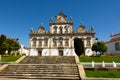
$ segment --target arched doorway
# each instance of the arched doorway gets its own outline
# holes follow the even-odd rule
[[[38,49],[38,56],[42,56],[42,49]]]
[[[59,52],[59,56],[63,56],[63,49],[60,49]]]

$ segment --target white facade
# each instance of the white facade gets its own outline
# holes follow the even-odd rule
[[[27,49],[22,45],[20,45],[21,47],[18,51],[20,54],[25,55],[29,55],[29,50]]]
[[[74,38],[76,38],[77,37],[82,39],[84,43],[85,51],[85,55],[91,55],[93,54],[91,48],[94,42],[94,28],[93,30],[92,26],[90,30],[86,30],[84,25],[80,24],[77,31],[73,30],[73,24],[72,19],[71,17],[68,21],[66,18],[67,17],[64,13],[60,12],[56,17],[55,15],[56,19],[57,20],[50,19],[50,29],[49,31],[45,31],[43,26],[41,25],[38,29],[37,31],[36,31],[32,29],[30,33],[29,45],[30,49],[30,55],[35,56],[37,55],[42,56],[76,56],[75,52],[74,51]]]
[[[112,35],[111,36],[111,40],[110,40],[106,42],[106,47],[107,45],[108,49],[107,53],[110,54],[120,54],[120,33]]]

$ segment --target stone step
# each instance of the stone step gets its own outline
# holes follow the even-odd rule
[[[37,74],[39,75],[33,74],[2,74],[4,75],[0,75],[1,77],[12,78],[25,79],[42,79],[43,78],[48,79],[46,78],[51,79],[49,78],[54,79],[56,78],[61,79],[79,79],[79,76],[77,75],[65,75],[53,74],[55,75],[47,74]]]
[[[77,77],[79,75],[72,75],[64,74],[58,75],[60,74],[0,74],[0,76],[54,76],[52,77],[57,76],[68,76]]]
[[[42,80],[40,79],[45,80],[82,80],[78,77],[49,77],[45,76],[37,77],[32,77],[34,76],[30,77],[18,76],[1,76],[1,78],[10,78],[8,79],[12,78],[13,79],[14,78],[16,80],[18,79],[23,80],[21,79],[26,80]]]
[[[24,64],[28,63],[26,64],[34,64],[32,63],[37,64],[53,64],[66,63],[71,63],[69,64],[75,63],[75,57],[73,56],[68,56],[70,57],[66,56],[44,56],[40,57],[36,56],[28,56],[24,58],[20,63]]]
[[[77,64],[75,62],[75,57],[50,57],[50,56],[45,57],[31,56],[27,56],[29,57],[25,57],[19,64],[10,64],[0,72],[0,77],[7,78],[19,79],[34,80],[39,79],[37,80],[42,79],[43,79],[60,80],[58,79],[67,80],[65,79],[70,80],[80,80],[80,78]]]
[[[0,74],[0,75],[5,74],[64,74],[75,75],[79,75],[78,72],[73,72],[75,73],[71,72],[72,73],[68,72],[4,72],[6,73],[3,72],[1,73]]]

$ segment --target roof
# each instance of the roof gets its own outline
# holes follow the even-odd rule
[[[109,43],[117,41],[120,41],[120,37],[116,38],[110,40],[104,43]]]
[[[115,36],[116,36],[120,35],[120,33],[116,33],[118,34],[113,34],[112,37]]]
[[[109,43],[113,42],[120,41],[120,33],[116,33],[118,34],[113,34],[111,35],[111,39],[108,41],[104,43]]]

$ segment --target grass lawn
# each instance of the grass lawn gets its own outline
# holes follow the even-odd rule
[[[120,78],[120,71],[97,71],[85,70],[86,75],[87,77],[91,77],[104,78]]]
[[[20,55],[11,55],[7,56],[2,56],[2,58],[1,62],[13,62],[20,58],[22,56]]]
[[[102,61],[106,62],[110,62],[110,63],[114,61],[115,62],[120,62],[120,56],[106,56],[94,57],[82,56],[80,57],[79,58],[80,62],[93,62],[91,61],[98,62],[102,62]]]

